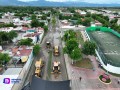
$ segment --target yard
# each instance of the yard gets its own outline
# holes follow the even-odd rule
[[[73,65],[81,68],[92,69],[92,64],[90,60],[88,59],[90,58],[83,58],[83,59],[74,63]]]

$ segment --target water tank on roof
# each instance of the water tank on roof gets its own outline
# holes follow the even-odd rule
[[[0,46],[0,50],[3,50],[2,47],[3,46]]]
[[[20,53],[21,52],[17,51],[17,55],[20,55]]]

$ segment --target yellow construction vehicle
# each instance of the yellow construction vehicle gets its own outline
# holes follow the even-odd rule
[[[42,60],[41,58],[40,60],[36,61],[35,66],[36,67],[35,72],[35,76],[40,77],[42,77],[42,68],[44,65],[43,61]]]
[[[58,77],[59,73],[61,73],[60,70],[60,62],[56,61],[54,61],[53,63],[53,67],[52,70],[53,68],[52,72],[55,76],[55,78]]]
[[[53,50],[54,48],[54,55],[57,56],[59,55],[59,46],[54,46]]]

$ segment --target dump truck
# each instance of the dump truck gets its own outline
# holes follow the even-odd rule
[[[35,68],[35,76],[40,77],[42,77],[42,69],[44,65],[44,64],[41,58],[40,60],[36,61],[35,66],[36,70]]]

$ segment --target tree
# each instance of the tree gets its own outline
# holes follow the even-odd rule
[[[77,47],[72,50],[70,55],[71,59],[76,60],[81,60],[82,56],[81,49]]]
[[[77,26],[78,25],[82,23],[82,19],[80,17],[77,22]]]
[[[40,46],[38,44],[34,46],[33,49],[33,54],[34,56],[38,55],[38,54],[40,50]]]
[[[9,63],[10,58],[8,54],[4,53],[6,54],[0,53],[0,65],[5,64],[3,65],[7,64],[8,61]]]
[[[48,17],[44,14],[41,18],[42,20],[46,20],[47,18]]]
[[[3,59],[6,65],[7,62],[9,62],[10,58],[8,54],[4,53],[6,54],[3,54]]]
[[[55,26],[56,22],[55,16],[53,16],[52,21],[53,26]]]
[[[68,54],[71,54],[71,52],[74,48],[78,47],[78,44],[76,39],[74,38],[75,39],[71,39],[66,42],[66,46],[68,51]]]
[[[39,21],[37,19],[33,19],[31,23],[31,27],[38,27],[39,25]]]
[[[26,39],[21,39],[19,43],[17,44],[20,45],[26,45],[30,46],[32,42],[32,39],[28,38]]]
[[[76,38],[76,34],[73,30],[69,29],[71,30],[66,31],[63,37],[65,41],[69,40],[73,38]]]
[[[39,22],[39,26],[42,27],[45,25],[44,22]]]
[[[31,17],[32,20],[36,19],[36,15],[34,13]]]
[[[45,26],[43,27],[46,33],[48,30],[48,26]]]
[[[90,41],[86,41],[83,46],[82,51],[84,54],[89,55],[94,55],[95,54],[96,44],[95,43]]]
[[[10,31],[8,34],[9,39],[10,41],[19,35],[14,31]]]
[[[90,26],[91,18],[84,18],[84,21],[82,21],[82,25],[86,26]]]

